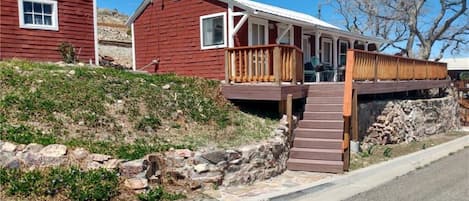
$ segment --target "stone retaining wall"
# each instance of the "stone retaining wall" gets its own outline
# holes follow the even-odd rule
[[[78,166],[85,170],[104,168],[118,171],[121,177],[126,179],[124,185],[133,190],[145,190],[150,183],[178,185],[191,189],[222,185],[226,186],[251,183],[257,180],[264,180],[283,173],[286,169],[286,164],[290,148],[289,140],[287,136],[287,123],[283,119],[271,138],[261,142],[232,149],[226,149],[193,151],[185,149],[181,150],[171,150],[164,153],[151,154],[139,160],[127,161],[100,154],[93,154],[82,148],[70,149],[63,145],[56,144],[45,146],[37,144],[21,145],[0,141],[0,168],[19,168],[28,169],[63,166]]]
[[[412,100],[375,100],[359,103],[359,115],[360,133],[365,135],[361,136],[365,147],[371,144],[394,144],[404,142],[409,142],[416,141],[429,135],[442,134],[459,127],[458,110],[459,106],[453,92],[449,90],[445,96],[434,98],[424,98]]]

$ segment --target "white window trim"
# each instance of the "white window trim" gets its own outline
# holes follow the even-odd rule
[[[264,46],[265,45],[269,44],[269,35],[268,20],[257,18],[249,18],[248,21],[249,26],[248,29],[248,45],[251,46],[253,45],[252,36],[252,24],[264,25],[264,32],[265,42]]]
[[[58,1],[54,0],[18,0],[18,8],[19,22],[20,28],[27,29],[33,29],[48,30],[57,31],[59,30],[58,19]],[[24,22],[24,15],[23,2],[25,1],[29,1],[35,3],[39,3],[52,4],[52,25],[46,25],[26,24]]]
[[[321,50],[321,63],[323,63],[327,64],[332,65],[333,55],[333,44],[332,39],[328,38],[322,38],[321,47],[322,47]],[[324,52],[325,43],[329,43],[330,44],[330,48],[328,49],[330,49],[329,54],[330,61],[329,62],[325,62],[324,60],[325,56],[325,50]]]
[[[346,56],[348,48],[349,50],[349,45],[347,41],[343,40],[339,40],[339,45],[338,56],[339,54],[338,61],[339,66],[342,62],[341,59],[341,55],[345,55]],[[343,53],[339,52],[341,51],[341,45],[343,44],[347,45],[345,46],[347,47],[345,52]]]
[[[279,24],[281,23],[277,24],[277,34],[279,35],[283,32],[279,29],[287,29],[289,25],[285,24]],[[292,26],[290,30],[290,45],[294,45],[294,34],[295,36],[294,30],[294,26]],[[279,38],[279,42],[280,44],[281,38]]]
[[[226,12],[222,12],[220,13],[216,13],[208,15],[200,16],[200,46],[202,50],[215,49],[219,48],[223,48],[227,47],[227,17]],[[224,28],[223,29],[224,43],[219,45],[204,46],[203,39],[203,20],[208,18],[219,17],[219,16],[223,16],[223,23]]]

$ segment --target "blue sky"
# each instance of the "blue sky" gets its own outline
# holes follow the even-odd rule
[[[256,0],[256,1],[285,8],[293,10],[312,15],[317,17],[318,5],[322,5],[321,19],[327,22],[337,26],[342,27],[343,21],[336,12],[335,8],[333,8],[330,4],[326,4],[326,2],[330,2],[330,0]],[[142,1],[143,0],[98,0],[98,7],[103,8],[116,9],[128,15],[130,15],[135,11]],[[455,57],[469,57],[469,52],[465,52]],[[398,50],[390,50],[386,52],[395,52]],[[445,56],[451,57],[448,53]],[[434,47],[434,51],[439,48]],[[438,46],[438,44],[435,45]]]

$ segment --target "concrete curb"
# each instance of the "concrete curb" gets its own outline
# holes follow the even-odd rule
[[[364,192],[394,179],[440,159],[453,153],[463,149],[469,145],[469,135],[436,146],[387,161],[341,175],[336,175],[332,177],[312,183],[292,188],[284,191],[258,196],[254,198],[245,201],[283,201],[287,200],[302,201],[330,201],[343,200],[359,193]]]

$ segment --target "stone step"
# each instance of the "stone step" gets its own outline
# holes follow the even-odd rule
[[[322,172],[333,173],[343,173],[344,165],[345,164],[341,161],[331,161],[319,160],[297,159],[292,159],[290,158],[287,163],[287,167],[289,170],[298,171]]]
[[[344,124],[343,120],[301,120],[299,123],[299,128],[314,129],[332,129],[343,130],[344,126]]]
[[[304,138],[310,138],[329,139],[335,139],[339,140],[343,139],[343,130],[337,129],[312,129],[298,128],[294,130],[295,137]]]
[[[330,139],[310,138],[303,138],[295,137],[293,145],[293,147],[298,148],[302,148],[321,149],[342,149],[343,147],[343,140],[335,139]]]
[[[342,96],[338,97],[308,97],[307,100],[307,104],[343,104],[344,101]]]
[[[342,157],[343,151],[340,149],[335,150],[331,149],[319,149],[299,148],[296,147],[291,149],[290,154],[290,158],[297,159],[321,160],[332,161],[342,161]]]
[[[305,107],[305,111],[308,112],[343,112],[343,104],[306,104]]]
[[[303,115],[303,119],[306,120],[342,120],[343,118],[343,113],[341,112],[304,112]]]

